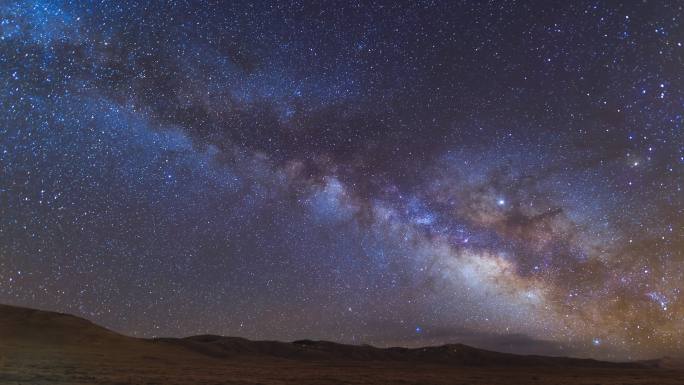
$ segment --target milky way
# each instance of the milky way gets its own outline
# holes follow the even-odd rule
[[[207,333],[262,339],[323,339],[352,343],[413,346],[459,342],[502,351],[625,359],[677,355],[684,341],[684,78],[684,11],[680,2],[526,1],[380,3],[276,3],[85,1],[38,1],[0,2],[0,302],[73,313],[124,333],[139,336],[179,336]]]

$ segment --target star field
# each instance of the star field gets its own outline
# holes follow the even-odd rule
[[[73,313],[134,336],[181,336],[208,333],[259,339],[323,339],[351,343],[415,346],[459,342],[502,351],[618,359],[639,359],[682,354],[684,339],[684,4],[674,1],[613,2],[593,1],[465,1],[375,2],[57,1],[38,0],[0,2],[0,302]]]

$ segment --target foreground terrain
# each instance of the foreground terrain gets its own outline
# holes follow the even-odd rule
[[[182,339],[166,339],[148,340],[123,336],[76,317],[57,313],[0,305],[0,384],[302,384],[604,384],[651,384],[655,385],[684,384],[684,372],[656,367],[658,363],[646,364],[618,364],[587,360],[512,355],[481,350],[462,345],[450,345],[417,349],[392,348],[382,349],[366,346],[351,346],[326,342],[298,341],[291,343],[256,341],[214,336],[199,336]]]

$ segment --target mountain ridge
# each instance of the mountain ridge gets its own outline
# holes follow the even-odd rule
[[[49,344],[60,344],[67,346],[82,344],[93,345],[110,343],[121,344],[127,341],[136,341],[172,345],[192,352],[219,359],[243,356],[265,356],[281,359],[319,361],[391,361],[473,366],[567,366],[625,368],[660,367],[660,361],[636,362],[611,362],[592,359],[533,355],[521,355],[485,350],[462,344],[448,344],[415,348],[399,347],[382,348],[369,345],[352,345],[328,341],[298,340],[291,342],[251,340],[239,337],[212,335],[198,335],[179,338],[164,337],[156,338],[137,338],[114,332],[86,319],[69,314],[0,304],[0,337],[7,341],[22,339],[26,342]]]
[[[383,348],[366,345],[348,345],[327,341],[299,340],[291,342],[267,341],[253,341],[239,337],[200,335],[181,338],[136,338],[114,332],[85,319],[67,314],[0,304],[0,383],[60,384],[64,385],[125,384],[153,385],[221,384],[306,385],[334,384],[491,385],[530,384],[540,385],[561,384],[596,384],[611,385],[638,384],[681,385],[684,381],[684,372],[661,366],[663,361],[618,363],[572,358],[519,355],[489,351],[460,344],[450,344],[417,348],[395,347]]]

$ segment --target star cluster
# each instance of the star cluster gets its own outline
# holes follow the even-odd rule
[[[0,10],[0,302],[75,313],[121,332],[138,336],[179,336],[206,333],[284,340],[303,338],[404,346],[460,342],[503,351],[629,359],[679,354],[684,344],[684,78],[684,11],[677,1],[612,2],[594,1],[470,1],[364,2],[64,1],[3,1]]]

